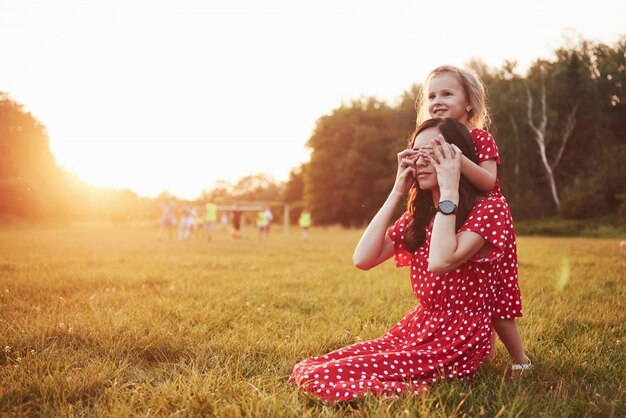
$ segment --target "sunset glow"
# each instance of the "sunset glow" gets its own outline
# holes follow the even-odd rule
[[[24,105],[48,128],[51,146],[58,163],[94,185],[131,189],[142,195],[155,196],[164,189],[183,197],[194,198],[221,178],[234,182],[245,175],[263,172],[285,181],[291,169],[308,160],[307,142],[318,118],[345,102],[367,95],[393,101],[414,83],[420,82],[432,67],[445,63],[461,66],[476,57],[495,67],[507,60],[518,60],[520,69],[564,44],[566,36],[612,42],[624,33],[625,2],[599,1],[611,5],[610,15],[597,2],[591,10],[584,3],[531,1],[517,6],[491,1],[477,9],[467,9],[468,2],[449,1],[441,11],[434,4],[400,1],[389,5],[374,1],[311,2],[304,5],[286,1],[219,3],[192,1],[89,2],[73,0],[26,2],[10,0],[0,4],[0,48],[4,60],[0,70],[0,89]],[[525,7],[511,14],[504,8]]]

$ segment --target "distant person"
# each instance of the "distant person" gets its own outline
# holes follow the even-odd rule
[[[472,137],[466,127],[456,120],[435,118],[424,122],[410,135],[408,148],[398,153],[396,179],[389,195],[364,232],[354,252],[353,262],[359,269],[368,270],[393,257],[397,267],[408,267],[412,290],[419,303],[380,338],[356,343],[295,364],[290,379],[303,392],[327,402],[347,401],[371,395],[390,397],[423,393],[435,382],[445,379],[469,379],[489,357],[492,350],[492,313],[497,307],[497,272],[508,265],[514,246],[513,236],[509,234],[512,222],[507,202],[495,196],[483,197],[461,172],[462,158],[477,162]],[[397,209],[408,193],[407,211],[389,228]]]
[[[452,118],[463,124],[471,134],[476,151],[477,162],[473,162],[465,156],[462,157],[461,174],[479,190],[489,197],[495,197],[504,201],[497,176],[500,159],[498,148],[491,133],[482,129],[488,118],[484,85],[473,71],[445,65],[432,70],[423,84],[422,96],[419,101],[417,123],[429,118]],[[522,371],[531,361],[525,356],[520,335],[514,318],[522,316],[522,306],[520,289],[518,283],[518,275],[517,252],[515,247],[507,266],[498,271],[498,304],[493,313],[493,324],[495,330],[508,351],[514,372]],[[509,233],[515,246],[515,232],[512,224]]]
[[[160,223],[158,239],[160,240],[162,239],[163,231],[167,228],[169,240],[171,241],[173,233],[173,229],[175,222],[174,210],[174,206],[168,198],[167,200],[160,202],[159,206],[162,212],[161,222]]]
[[[238,239],[242,237],[241,234],[241,229],[242,213],[238,205],[235,205],[235,207],[232,214],[232,225],[233,229],[232,234],[233,238]]]
[[[192,215],[192,208],[187,204],[182,206],[179,218],[179,222],[178,239],[181,240],[185,240],[189,239],[191,229],[193,225],[192,218],[195,222],[195,215]]]
[[[265,234],[268,238],[269,237],[270,229],[271,224],[274,218],[274,217],[270,208],[266,207],[264,211],[265,221],[266,219]]]
[[[299,225],[301,229],[302,235],[302,239],[304,240],[308,240],[309,236],[309,227],[310,229],[312,223],[312,219],[311,214],[306,207],[305,207],[301,213],[299,219]]]
[[[205,221],[205,209],[202,205],[198,205],[195,207],[196,213],[195,225],[194,234],[199,231],[204,227]]]
[[[222,230],[223,231],[227,231],[228,227],[228,215],[225,211],[223,214],[222,212],[220,219]]]
[[[264,210],[257,211],[256,224],[259,239],[262,239],[265,234],[265,228],[266,230],[268,224],[266,216]]]
[[[196,230],[197,210],[196,206],[190,205],[189,208],[189,212],[187,221],[188,223],[188,227],[189,235],[193,234]]]
[[[217,204],[210,202],[205,205],[206,215],[205,219],[206,223],[206,229],[207,237],[208,241],[211,241],[216,222],[217,222]]]

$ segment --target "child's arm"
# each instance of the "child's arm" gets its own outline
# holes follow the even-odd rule
[[[477,165],[465,156],[463,156],[461,162],[461,174],[465,177],[475,186],[480,190],[484,192],[488,192],[492,190],[496,183],[497,175],[497,165],[495,159],[484,161]]]

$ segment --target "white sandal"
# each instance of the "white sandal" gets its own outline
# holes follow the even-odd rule
[[[523,364],[512,364],[512,368],[511,366],[513,372],[520,372],[533,370],[534,366],[529,358],[527,356],[528,362],[529,363]]]

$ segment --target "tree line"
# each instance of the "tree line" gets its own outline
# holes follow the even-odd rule
[[[626,220],[626,37],[612,45],[584,40],[575,45],[556,50],[553,59],[536,59],[525,74],[518,73],[516,62],[506,62],[499,68],[489,68],[479,60],[467,64],[480,75],[487,89],[492,121],[488,128],[494,135],[503,161],[498,171],[502,189],[517,219],[531,219],[549,216],[582,219],[611,215]],[[371,219],[389,193],[395,177],[396,154],[406,146],[406,139],[415,127],[415,103],[422,86],[415,84],[403,92],[393,104],[371,97],[363,97],[342,105],[318,119],[307,145],[311,152],[311,161],[293,169],[287,182],[278,182],[265,174],[252,174],[233,184],[222,181],[204,192],[195,202],[278,201],[294,204],[304,202],[309,208],[316,224],[340,224],[346,226],[362,226]],[[91,219],[119,221],[158,218],[159,214],[155,200],[141,197],[129,190],[100,189],[89,185],[57,166],[50,150],[45,126],[6,93],[0,93],[0,219]]]
[[[540,59],[534,61],[525,75],[516,72],[516,62],[505,62],[501,68],[490,69],[478,60],[467,64],[482,77],[488,94],[491,122],[488,129],[493,133],[500,151],[502,163],[498,173],[503,191],[517,219],[529,219],[553,216],[575,219],[587,219],[615,213],[623,220],[626,216],[626,37],[613,45],[582,40],[577,45],[556,50],[552,60]],[[397,104],[392,106],[369,96],[343,105],[328,115],[320,118],[308,143],[312,152],[310,162],[302,166],[305,200],[309,202],[316,223],[339,223],[346,226],[362,226],[371,219],[389,193],[395,177],[396,153],[406,147],[406,139],[415,127],[415,105],[421,86],[417,84],[404,92]]]

